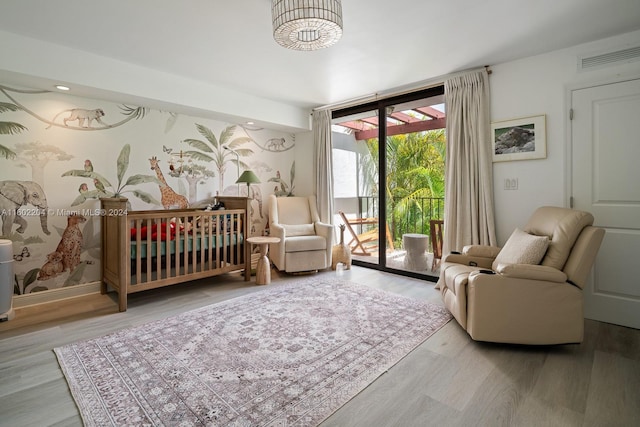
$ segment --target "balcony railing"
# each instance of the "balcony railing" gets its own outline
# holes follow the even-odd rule
[[[389,228],[393,241],[395,247],[401,247],[402,235],[409,233],[430,234],[430,220],[435,219],[443,219],[444,215],[444,198],[413,198],[410,202],[406,203],[404,209],[400,209],[401,199],[393,199],[391,204],[387,210],[387,220]],[[378,197],[359,197],[359,217],[379,217],[378,202]]]

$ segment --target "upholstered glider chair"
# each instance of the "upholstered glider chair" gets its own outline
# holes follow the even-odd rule
[[[583,311],[583,290],[604,235],[603,229],[592,226],[594,219],[590,213],[559,207],[541,207],[536,210],[523,229],[516,229],[502,248],[477,245],[465,246],[461,253],[452,252],[442,259],[440,276],[436,287],[440,290],[445,304],[458,322],[474,340],[481,341],[541,345],[571,343],[580,343],[583,339],[584,322]]]
[[[292,273],[296,272],[320,270],[331,266],[331,256],[334,237],[334,229],[331,224],[320,223],[315,197],[277,197],[273,194],[269,198],[269,223],[271,237],[280,237],[280,243],[270,245],[270,257],[274,265],[281,271]]]

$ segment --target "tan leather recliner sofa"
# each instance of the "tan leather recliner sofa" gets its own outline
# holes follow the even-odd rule
[[[582,292],[604,236],[604,229],[592,226],[594,219],[590,213],[566,208],[546,206],[536,210],[522,231],[516,229],[503,248],[477,245],[467,246],[459,253],[451,253],[443,258],[439,280],[436,287],[440,289],[444,303],[458,322],[474,340],[481,341],[526,344],[549,344],[578,343],[583,340],[584,324]]]
[[[270,257],[275,266],[281,271],[296,272],[320,270],[331,266],[332,249],[334,238],[334,229],[332,225],[320,222],[315,197],[278,197],[269,195],[269,215],[270,235],[281,239],[279,243],[270,245]]]

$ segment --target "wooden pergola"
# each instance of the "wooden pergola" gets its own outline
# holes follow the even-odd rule
[[[431,130],[442,129],[446,127],[446,118],[445,113],[429,106],[417,107],[407,111],[393,112],[386,117],[387,136]],[[354,131],[356,140],[364,140],[378,137],[378,133],[379,121],[377,117],[370,117],[361,119],[337,123],[339,125]]]

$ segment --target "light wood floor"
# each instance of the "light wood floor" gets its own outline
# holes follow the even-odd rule
[[[640,331],[587,320],[585,341],[579,345],[544,347],[509,346],[474,342],[453,320],[324,422],[322,426],[581,426],[640,426]],[[127,313],[118,313],[114,295],[90,295],[18,310],[14,320],[0,324],[0,426],[79,426],[81,421],[52,349],[74,341],[98,336],[116,330],[166,317],[188,310],[264,289],[243,281],[239,275],[230,275],[132,295]],[[440,303],[440,298],[431,282],[400,277],[354,266],[351,271],[343,271],[342,278],[423,300]],[[273,275],[273,281],[292,280],[297,277]],[[334,275],[339,273],[328,271],[317,274]]]

